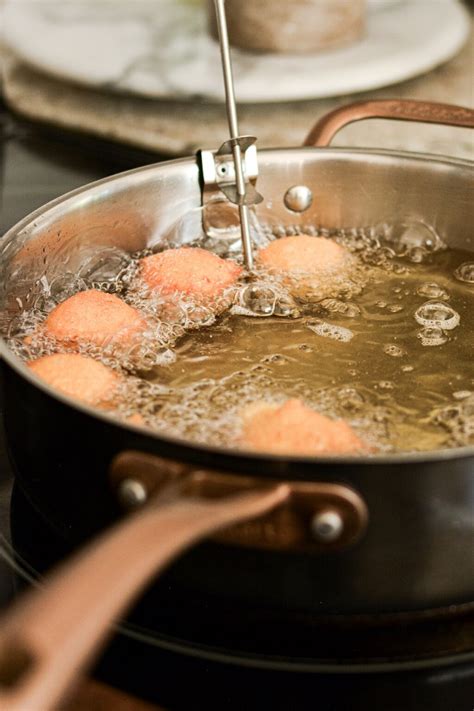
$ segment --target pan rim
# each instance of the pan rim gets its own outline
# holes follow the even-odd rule
[[[280,147],[259,149],[259,156],[266,155],[297,152],[308,153],[318,153],[326,155],[335,154],[335,156],[358,157],[366,155],[390,158],[398,158],[409,159],[425,163],[435,163],[474,170],[474,161],[467,159],[438,154],[390,149],[374,148],[359,148],[347,146],[332,147],[297,146],[295,147]],[[117,173],[86,184],[65,193],[42,205],[25,216],[6,231],[1,238],[3,246],[38,218],[56,208],[69,200],[98,187],[120,181],[128,176],[155,171],[173,165],[186,165],[197,167],[197,156],[187,156],[149,164]]]

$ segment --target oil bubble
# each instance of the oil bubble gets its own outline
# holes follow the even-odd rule
[[[427,327],[438,328],[445,330],[451,330],[457,327],[460,322],[460,316],[454,309],[441,302],[432,301],[434,302],[427,302],[417,309],[414,315],[415,320],[421,325]]]
[[[441,299],[445,300],[449,299],[449,294],[444,288],[433,282],[423,284],[416,290],[418,295],[426,297],[430,299]]]
[[[460,445],[472,443],[474,436],[474,396],[471,395],[459,401],[457,405],[451,405],[435,410],[431,414],[431,422],[442,427],[449,432],[451,439],[451,444]]]
[[[417,334],[417,338],[421,340],[421,344],[424,346],[438,346],[442,345],[446,343],[448,339],[446,335],[442,329],[437,327],[425,327]]]
[[[444,248],[444,244],[435,229],[431,226],[423,222],[415,220],[408,220],[392,226],[385,231],[383,243],[392,251],[394,256],[401,257],[408,257],[412,262],[419,263],[423,261],[426,255],[440,250]]]
[[[278,316],[283,317],[298,317],[299,311],[293,299],[286,293],[282,291],[280,285],[262,282],[248,285],[243,288],[238,295],[238,302],[232,308],[232,314],[262,317]]]
[[[409,260],[414,263],[421,263],[423,260],[426,253],[425,249],[424,249],[420,247],[415,247],[410,250],[409,249],[408,256]]]
[[[287,363],[288,361],[286,357],[280,354],[271,354],[273,355],[266,356],[260,361],[265,364],[272,364],[283,365]]]
[[[336,314],[340,314],[346,317],[351,318],[355,318],[359,316],[361,312],[359,307],[355,304],[350,302],[346,302],[336,299],[332,298],[328,298],[321,301],[320,304],[324,309],[330,313]]]
[[[395,384],[391,381],[379,381],[378,383],[378,387],[383,390],[392,390],[395,388]]]
[[[401,357],[405,355],[407,353],[402,348],[394,344],[386,344],[383,349],[384,353],[390,356],[395,357]]]
[[[348,342],[353,339],[354,333],[349,329],[326,322],[319,319],[312,319],[307,322],[308,328],[318,335],[324,337],[330,338],[330,339],[342,342]]]
[[[470,284],[474,284],[474,262],[465,262],[456,269],[454,273],[455,278],[459,281]]]
[[[98,287],[105,291],[111,291],[115,292],[119,290],[121,277],[123,276],[131,264],[131,256],[126,252],[115,247],[102,246],[100,248],[94,245],[89,252],[83,255],[81,267],[78,273],[79,277],[85,280],[93,287]]]
[[[186,328],[194,328],[208,326],[215,322],[215,314],[214,310],[205,306],[193,304],[189,303],[190,304],[183,304],[185,317],[183,325]]]
[[[260,374],[261,373],[265,373],[269,372],[269,369],[263,365],[261,364],[257,364],[251,368],[251,371],[254,373]]]
[[[361,393],[359,393],[356,389],[352,388],[345,387],[340,389],[337,394],[339,402],[344,409],[354,411],[361,410],[364,406],[365,400]]]
[[[240,303],[255,315],[264,316],[269,316],[273,314],[276,300],[276,294],[274,290],[267,286],[263,285],[252,285],[247,287],[241,292],[240,299]]]

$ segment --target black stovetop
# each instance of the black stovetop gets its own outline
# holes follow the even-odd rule
[[[402,673],[344,675],[293,675],[233,666],[163,650],[155,650],[153,660],[157,671],[147,668],[148,657],[141,642],[117,635],[96,669],[97,675],[111,683],[164,704],[171,709],[297,709],[316,708],[322,711],[402,711],[470,711],[474,702],[474,663],[466,663]],[[55,132],[19,121],[0,104],[0,234],[38,206],[76,187],[114,173],[158,160],[157,156],[79,135]],[[21,538],[42,540],[44,558],[48,558],[48,537],[39,528],[27,506],[17,494],[10,523],[10,506],[13,476],[8,460],[2,427],[0,430],[0,533],[8,559],[0,559],[0,607],[6,607],[17,591],[19,580],[11,565],[11,527]]]

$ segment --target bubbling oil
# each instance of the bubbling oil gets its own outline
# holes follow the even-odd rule
[[[74,349],[51,341],[40,329],[45,316],[59,303],[80,290],[94,288],[116,294],[143,313],[149,326],[139,342],[125,351],[82,344],[73,347],[120,371],[123,377],[116,414],[124,420],[139,413],[146,425],[159,433],[213,445],[232,446],[239,440],[242,410],[256,402],[280,403],[289,398],[298,398],[329,417],[344,418],[375,452],[423,451],[474,443],[474,363],[472,351],[474,340],[474,263],[470,253],[446,248],[431,227],[403,223],[396,226],[341,231],[333,234],[307,226],[304,232],[333,238],[351,252],[351,268],[335,279],[330,275],[313,289],[302,290],[299,281],[270,275],[258,267],[210,304],[197,304],[187,295],[164,296],[149,291],[140,279],[138,261],[149,252],[130,255],[112,249],[89,256],[79,274],[63,274],[50,284],[45,278],[38,281],[27,306],[9,326],[9,346],[26,361],[49,353]],[[298,233],[298,228],[286,227],[260,233],[259,242],[262,246],[279,236]],[[234,242],[225,248],[219,243],[219,255],[239,259]],[[211,246],[200,239],[189,246]]]

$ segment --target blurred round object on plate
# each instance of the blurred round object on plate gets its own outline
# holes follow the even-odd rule
[[[50,75],[107,92],[123,92],[157,99],[222,102],[224,95],[218,43],[209,35],[207,0],[54,0],[6,0],[3,21],[3,39],[15,56],[23,62]],[[394,2],[373,0],[366,16],[366,29],[360,41],[340,47],[312,53],[258,53],[234,48],[232,53],[236,95],[240,103],[258,103],[315,99],[355,93],[388,86],[428,71],[451,58],[459,51],[467,39],[470,27],[469,13],[459,0],[401,0]],[[267,4],[266,0],[254,0],[253,5]],[[288,0],[287,5],[292,7],[296,0]]]
[[[363,33],[365,21],[366,0],[278,0],[227,0],[225,4],[230,44],[245,50],[266,52],[305,53],[318,51],[350,44],[359,39]],[[214,0],[208,0],[210,32],[215,39],[218,35]]]

